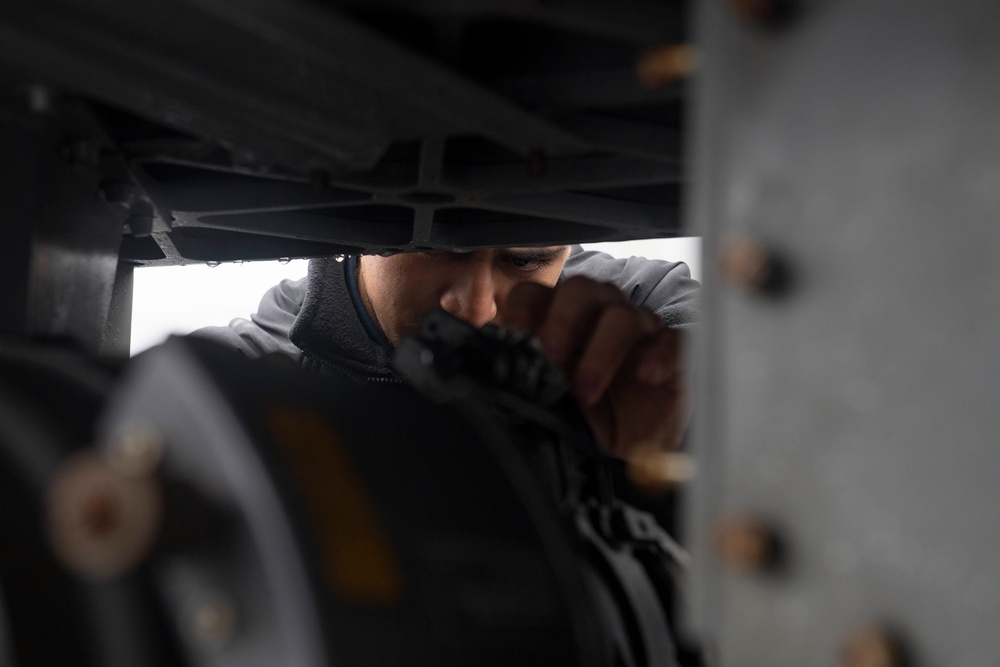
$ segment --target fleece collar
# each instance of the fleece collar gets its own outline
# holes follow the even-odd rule
[[[348,374],[365,378],[396,378],[391,366],[391,346],[368,315],[361,302],[356,279],[357,259],[338,262],[333,257],[310,260],[305,299],[289,334],[291,341],[304,351],[304,365],[331,365]],[[376,339],[369,333],[372,328]],[[370,325],[365,327],[365,318]]]

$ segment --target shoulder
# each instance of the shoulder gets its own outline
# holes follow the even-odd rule
[[[563,270],[563,278],[579,275],[584,275],[599,281],[613,284],[625,293],[634,305],[647,307],[658,313],[668,324],[677,325],[687,324],[696,320],[696,307],[701,285],[691,277],[689,268],[685,263],[639,257],[617,258],[602,252],[584,250],[581,246],[574,246]]]
[[[274,353],[283,353],[297,358],[302,352],[289,340],[289,332],[301,309],[306,290],[306,278],[295,280],[283,280],[264,294],[255,313],[250,315],[250,319],[236,318],[226,326],[206,327],[193,332],[192,336],[211,340],[227,347],[235,349],[252,358]]]

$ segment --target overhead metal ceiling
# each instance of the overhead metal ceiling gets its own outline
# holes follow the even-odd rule
[[[154,0],[149,2],[44,0],[6,3],[0,11],[0,75],[8,90],[7,107],[15,115],[52,119],[81,102],[100,130],[56,139],[71,162],[93,168],[103,197],[122,213],[121,259],[136,264],[172,264],[424,249],[459,249],[504,245],[530,245],[676,235],[679,225],[683,80],[692,63],[684,46],[684,9],[680,0],[614,2],[289,2],[282,0]]]

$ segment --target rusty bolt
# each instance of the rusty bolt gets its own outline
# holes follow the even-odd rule
[[[717,526],[715,547],[718,556],[724,565],[733,571],[747,574],[761,571],[773,563],[776,550],[776,541],[774,533],[768,525],[757,519],[749,517],[733,517],[724,520]]]
[[[692,74],[697,65],[697,53],[693,46],[681,44],[682,45],[666,45],[651,49],[643,53],[640,57],[637,64],[637,75],[641,83],[649,89],[657,89],[688,77]]]
[[[851,633],[845,641],[841,651],[840,667],[900,667],[902,663],[901,652],[898,642],[889,632],[877,625],[871,624],[862,627]]]
[[[770,27],[781,27],[791,20],[794,16],[797,6],[795,0],[729,0],[728,5],[732,12],[744,21]]]
[[[105,451],[108,464],[117,472],[126,477],[136,479],[148,476],[157,469],[162,459],[165,443],[162,435],[158,428],[146,422],[132,422],[119,429],[117,436],[112,439]]]
[[[111,535],[121,522],[122,508],[120,499],[114,487],[109,485],[106,486],[98,486],[84,498],[80,508],[79,518],[81,525],[81,529],[94,536],[100,538]]]
[[[57,469],[48,491],[48,533],[54,554],[69,569],[84,578],[96,581],[111,580],[127,574],[150,553],[157,540],[162,522],[163,508],[162,490],[150,479],[139,480],[126,478],[105,463],[95,451],[85,451],[71,458]]]
[[[232,639],[237,631],[238,619],[235,607],[227,598],[217,594],[213,594],[200,599],[194,604],[188,620],[188,625],[191,637],[204,646],[217,649],[226,646]]]
[[[779,267],[772,252],[761,242],[747,238],[734,238],[724,243],[717,256],[717,265],[720,277],[726,283],[749,291],[758,292],[768,291],[777,286],[779,281]]]

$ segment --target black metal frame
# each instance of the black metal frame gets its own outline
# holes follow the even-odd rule
[[[387,2],[328,5],[251,0],[191,4],[170,0],[134,4],[107,0],[83,4],[57,1],[9,4],[0,13],[2,77],[15,90],[34,84],[91,102],[113,142],[107,149],[121,156],[131,168],[116,194],[131,212],[121,250],[123,261],[143,265],[315,256],[349,252],[390,252],[676,235],[681,175],[679,131],[681,83],[645,88],[636,74],[636,63],[647,48],[682,39],[683,7],[678,1],[512,7],[504,3]]]

